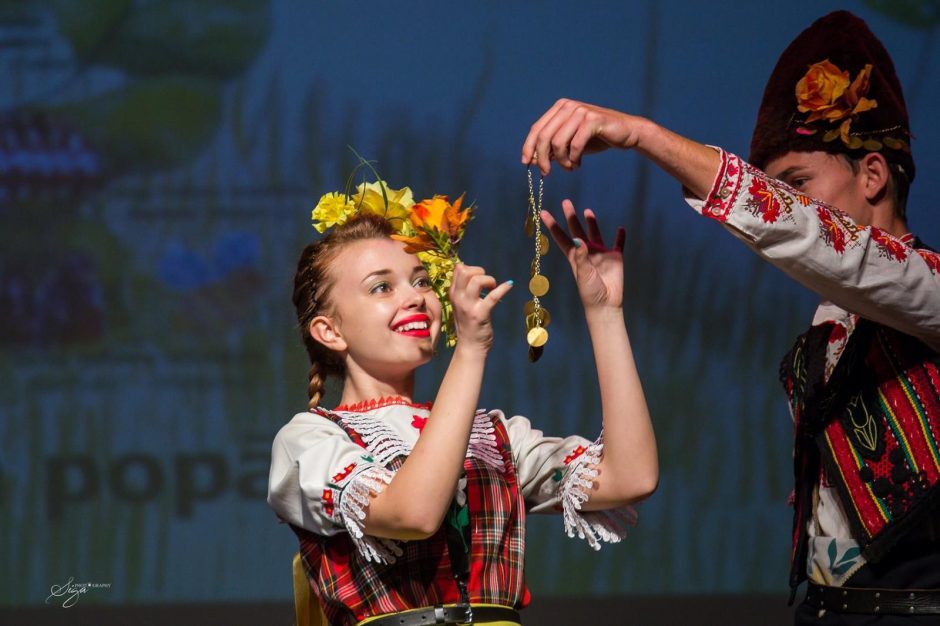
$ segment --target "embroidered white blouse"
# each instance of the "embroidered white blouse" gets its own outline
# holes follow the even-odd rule
[[[875,227],[859,225],[841,211],[810,198],[781,182],[771,178],[733,154],[718,149],[722,164],[706,201],[687,196],[686,200],[698,213],[716,220],[760,256],[824,298],[811,324],[835,323],[844,327],[845,337],[828,345],[826,377],[832,372],[860,316],[916,337],[935,350],[940,350],[940,255],[931,251],[911,248],[912,235],[898,239]],[[836,492],[821,479],[817,487],[813,518],[808,525],[810,540],[806,574],[816,583],[840,586],[864,564],[858,544],[851,538],[848,522]]]
[[[395,476],[385,465],[397,455],[410,453],[430,413],[430,406],[407,403],[398,399],[386,399],[363,406],[337,408],[334,412],[363,437],[366,449],[353,442],[342,428],[327,417],[309,412],[298,414],[278,432],[273,444],[269,483],[268,502],[282,520],[325,536],[347,531],[362,554],[371,560],[390,562],[402,552],[397,542],[364,535],[364,521],[370,492],[379,493]],[[503,458],[496,448],[492,420],[502,420],[508,432],[519,488],[530,512],[562,512],[567,535],[583,537],[596,550],[602,541],[618,542],[626,535],[626,527],[636,524],[636,511],[631,507],[602,511],[583,512],[580,507],[589,498],[592,479],[597,475],[592,467],[600,461],[603,445],[600,439],[593,443],[581,437],[547,437],[522,415],[506,418],[501,411],[478,411],[466,454],[502,470]],[[459,502],[465,497],[465,481],[460,481],[455,494]]]

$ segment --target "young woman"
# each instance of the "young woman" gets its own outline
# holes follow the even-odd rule
[[[596,359],[603,413],[603,440],[546,437],[524,417],[477,410],[486,359],[494,343],[491,312],[513,285],[499,282],[479,267],[456,265],[449,293],[458,340],[434,403],[418,404],[412,398],[416,368],[431,360],[441,327],[442,305],[432,289],[427,269],[393,234],[389,221],[369,214],[358,214],[303,251],[295,279],[294,299],[303,339],[311,360],[309,409],[285,425],[274,440],[268,499],[275,511],[298,535],[306,575],[330,623],[339,626],[477,623],[506,626],[520,623],[517,611],[529,601],[523,578],[525,511],[561,511],[568,536],[581,535],[597,550],[600,541],[619,541],[636,516],[629,505],[652,494],[659,478],[653,431],[622,315],[624,230],[619,229],[613,247],[605,247],[593,212],[585,211],[586,231],[569,201],[563,203],[568,233],[545,211],[541,217],[574,271]],[[340,405],[330,410],[318,406],[326,376],[343,380]]]

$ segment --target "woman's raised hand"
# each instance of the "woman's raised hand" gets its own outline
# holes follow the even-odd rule
[[[542,211],[541,218],[561,251],[569,261],[577,283],[579,294],[586,311],[602,308],[623,308],[623,249],[625,241],[625,230],[621,227],[617,230],[613,246],[609,248],[605,246],[595,214],[589,208],[583,211],[587,232],[584,228],[571,201],[566,199],[561,203],[568,229],[567,233],[548,211]]]
[[[493,333],[491,314],[494,307],[512,287],[512,280],[498,284],[495,278],[486,274],[482,267],[456,264],[449,293],[454,309],[454,316],[458,341],[457,348],[481,348],[488,351],[493,341]],[[483,295],[484,290],[489,290],[488,294]]]

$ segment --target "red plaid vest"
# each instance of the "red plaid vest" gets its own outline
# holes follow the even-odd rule
[[[821,324],[800,337],[780,368],[796,422],[794,469],[796,484],[790,583],[794,590],[805,577],[807,538],[806,524],[812,513],[812,493],[821,471],[838,492],[855,541],[860,545],[867,560],[875,562],[909,529],[927,521],[929,515],[937,516],[940,494],[940,356],[917,339],[862,318],[856,326],[839,361],[826,383],[822,383],[826,357],[826,346],[836,325]]]
[[[334,626],[352,626],[367,617],[440,604],[459,603],[461,599],[452,571],[443,527],[433,536],[425,540],[400,542],[404,552],[394,563],[386,564],[366,561],[355,548],[348,534],[344,532],[331,536],[322,536],[292,525],[300,541],[300,549],[313,591],[319,599],[330,624]],[[528,603],[529,594],[524,582],[525,507],[516,479],[508,434],[502,422],[494,419],[496,443],[503,458],[505,470],[497,470],[478,458],[467,458],[464,464],[467,480],[467,499],[471,528],[469,594],[471,602],[495,604],[520,608]],[[321,413],[343,428],[356,444],[366,447],[361,437],[335,413]],[[393,471],[401,467],[406,457],[400,456],[391,460],[386,467]]]

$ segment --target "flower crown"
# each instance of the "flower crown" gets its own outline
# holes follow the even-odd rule
[[[861,69],[853,80],[849,81],[849,74],[826,59],[810,66],[807,72],[797,83],[795,90],[798,112],[807,114],[794,131],[802,135],[815,135],[818,129],[807,126],[819,121],[831,125],[839,123],[837,128],[831,128],[822,135],[822,140],[827,143],[839,138],[847,148],[854,150],[863,148],[869,151],[879,151],[885,146],[891,149],[909,151],[909,146],[904,139],[884,135],[878,139],[871,137],[864,139],[857,133],[851,133],[851,124],[863,113],[878,107],[878,101],[867,97],[873,64],[867,64]]]
[[[348,180],[345,191],[325,193],[312,211],[313,226],[320,234],[333,227],[342,225],[354,215],[361,213],[371,213],[384,217],[395,231],[391,238],[405,243],[405,250],[417,256],[428,272],[432,288],[442,304],[442,327],[447,347],[453,347],[457,341],[452,305],[448,296],[455,265],[460,262],[456,252],[467,223],[472,218],[473,206],[462,208],[464,193],[451,204],[446,195],[436,195],[415,204],[411,189],[406,187],[396,190],[389,187],[366,160],[361,160],[359,167],[366,166],[375,174],[375,182],[361,182],[353,192],[351,185],[355,170]]]

